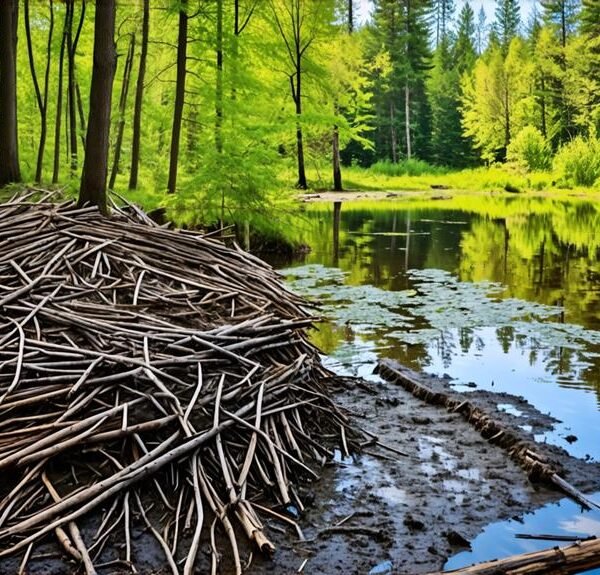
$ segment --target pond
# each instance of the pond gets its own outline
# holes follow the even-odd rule
[[[555,443],[581,459],[600,460],[600,311],[600,205],[579,199],[560,201],[548,198],[467,197],[432,200],[309,204],[293,230],[296,238],[312,247],[302,260],[287,264],[282,270],[293,290],[323,302],[321,312],[327,319],[311,337],[326,355],[325,362],[337,372],[370,378],[378,357],[390,357],[413,369],[446,377],[460,390],[485,389],[523,396],[541,411],[558,419],[555,430],[536,439]],[[485,551],[466,562],[488,558]],[[568,525],[563,504],[561,520]],[[590,524],[600,525],[597,515]],[[501,408],[515,410],[509,403]]]

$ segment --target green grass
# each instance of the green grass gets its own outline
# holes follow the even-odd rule
[[[534,172],[528,173],[514,169],[493,166],[455,171],[445,171],[441,169],[434,169],[430,172],[414,173],[401,173],[395,174],[392,170],[368,169],[353,167],[344,169],[345,186],[350,189],[392,191],[400,190],[413,191],[429,190],[436,187],[465,191],[489,191],[494,190],[501,191],[509,188],[520,191],[541,191],[555,186],[553,174],[549,172]]]

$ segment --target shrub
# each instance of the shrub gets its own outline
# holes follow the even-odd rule
[[[507,160],[515,163],[529,170],[545,170],[550,168],[551,164],[551,150],[549,144],[539,130],[531,126],[527,126],[521,130],[511,142],[507,149]]]
[[[593,186],[600,176],[600,142],[596,137],[586,139],[580,136],[578,136],[561,147],[554,160],[554,168],[561,179],[570,184],[589,187]]]
[[[447,168],[440,166],[435,166],[430,164],[425,161],[417,159],[408,159],[395,163],[388,160],[378,161],[370,167],[370,171],[376,174],[384,175],[389,177],[404,176],[442,175],[448,172]]]

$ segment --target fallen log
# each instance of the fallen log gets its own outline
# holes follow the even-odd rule
[[[408,370],[401,367],[396,361],[384,359],[378,363],[378,373],[383,377],[398,384],[418,398],[430,404],[443,407],[453,412],[459,412],[472,425],[491,443],[507,450],[511,458],[521,466],[528,474],[531,480],[543,481],[552,485],[568,495],[587,509],[600,508],[599,504],[590,499],[561,477],[561,472],[549,463],[546,458],[535,451],[535,445],[522,439],[513,431],[505,427],[488,414],[467,400],[458,399],[440,391],[436,391],[423,384]]]
[[[572,545],[516,555],[503,559],[490,561],[463,568],[442,572],[430,573],[429,575],[547,575],[557,574],[564,575],[576,574],[600,566],[600,540],[594,539],[576,543]]]

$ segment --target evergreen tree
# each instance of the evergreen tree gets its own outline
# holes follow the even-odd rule
[[[474,12],[469,2],[466,2],[459,13],[456,40],[453,47],[453,62],[459,73],[470,72],[474,65],[477,57],[476,40],[478,32],[475,25],[475,17]]]
[[[375,100],[377,104],[377,138],[389,158],[394,162],[398,161],[401,149],[407,158],[416,155],[423,159],[428,159],[427,144],[430,138],[429,129],[429,107],[425,93],[425,82],[431,59],[428,35],[428,17],[430,6],[427,0],[377,0],[375,4],[374,23],[375,52],[384,51],[390,55],[391,71],[387,80],[378,86],[383,90],[375,90]]]
[[[563,49],[566,45],[568,37],[574,33],[576,29],[578,15],[581,3],[580,0],[541,0],[544,21],[557,30]],[[600,13],[595,16],[600,16]]]
[[[487,31],[487,19],[485,11],[482,4],[478,13],[477,27],[476,32],[476,48],[478,54],[482,54],[484,50],[484,45],[486,37]]]
[[[433,61],[434,65],[428,85],[431,107],[432,124],[431,131],[432,156],[436,163],[460,167],[471,164],[475,161],[472,140],[462,135],[460,107],[461,91],[460,81],[462,74],[471,72],[476,60],[474,12],[467,2],[460,11],[457,31],[453,44],[449,35],[442,39],[435,52]]]
[[[454,4],[454,0],[433,0],[433,9],[434,17],[433,21],[435,32],[435,44],[436,49],[439,44],[446,36],[449,31],[455,8]]]
[[[508,54],[508,50],[511,40],[518,34],[521,21],[520,18],[520,9],[518,0],[497,0],[495,12],[495,21],[493,25],[493,29],[496,34],[504,55]]]

